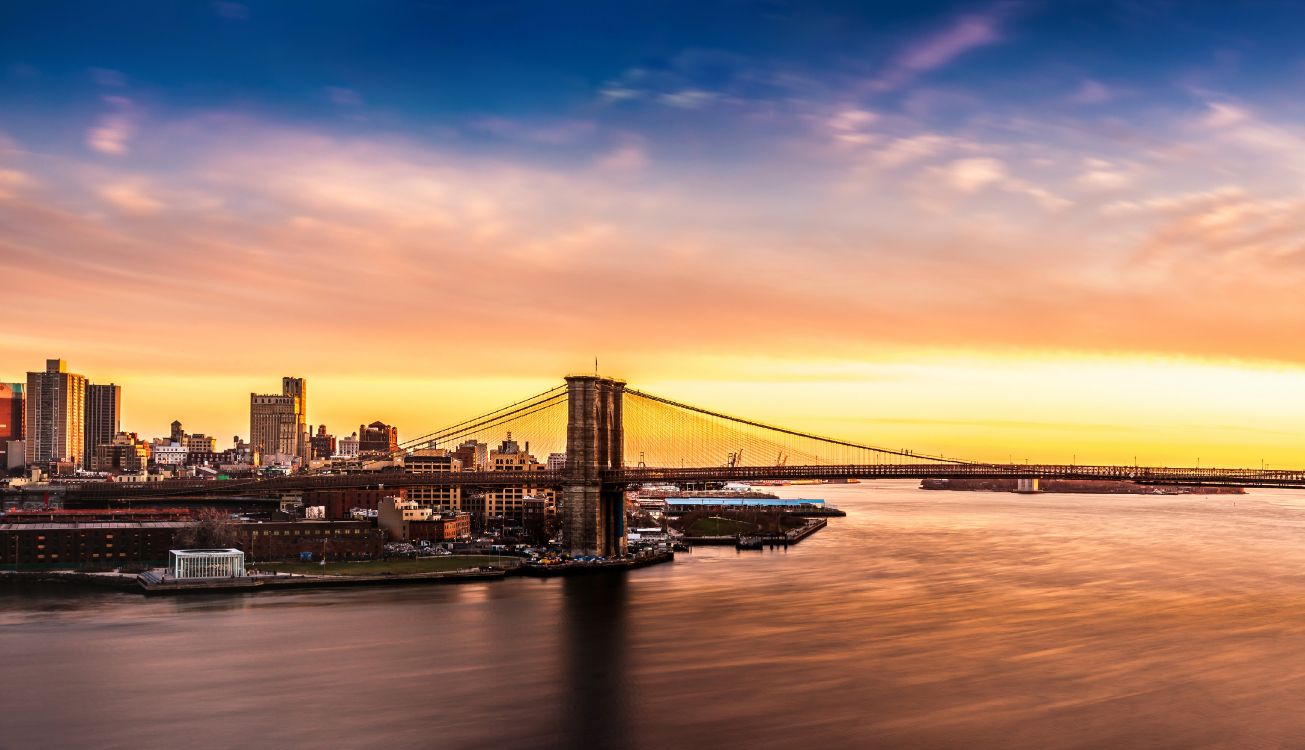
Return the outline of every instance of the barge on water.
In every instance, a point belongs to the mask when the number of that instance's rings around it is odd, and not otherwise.
[[[758,550],[768,547],[786,547],[800,542],[829,524],[826,518],[809,518],[802,527],[782,533],[720,535],[712,536],[685,536],[679,539],[690,546],[703,545],[727,546],[732,545],[741,550]]]

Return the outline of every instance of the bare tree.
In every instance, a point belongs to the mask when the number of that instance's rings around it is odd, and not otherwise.
[[[231,520],[230,514],[214,508],[202,508],[195,516],[194,522],[178,531],[174,537],[174,544],[181,548],[200,549],[221,549],[235,547],[238,539],[235,522]]]

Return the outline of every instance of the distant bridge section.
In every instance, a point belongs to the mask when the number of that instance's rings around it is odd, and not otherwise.
[[[1305,488],[1305,471],[1122,466],[1040,465],[1016,464],[915,464],[781,466],[761,467],[750,466],[695,468],[631,468],[606,474],[605,481],[629,484],[660,483],[741,482],[771,480],[991,479],[1022,478],[1077,480],[1112,480],[1148,485],[1191,485],[1296,488]]]

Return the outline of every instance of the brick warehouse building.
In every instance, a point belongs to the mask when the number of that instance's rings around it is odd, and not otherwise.
[[[87,521],[70,523],[0,523],[0,567],[11,568],[111,568],[124,565],[165,564],[176,532],[190,524],[174,521]]]
[[[313,559],[320,559],[324,553],[328,559],[356,560],[378,558],[384,554],[385,533],[368,522],[348,521],[290,521],[240,524],[237,528],[240,538],[239,547],[246,552],[253,561],[272,561],[298,558],[304,552],[312,553]]]
[[[350,510],[357,508],[372,510],[377,510],[381,499],[388,497],[397,497],[404,500],[407,496],[406,488],[352,488],[308,490],[303,493],[303,502],[305,507],[321,506],[325,508],[325,519],[330,520],[350,520]]]
[[[108,569],[123,566],[165,565],[177,532],[191,524],[181,521],[84,521],[61,523],[0,523],[0,569],[73,568]],[[331,559],[369,559],[383,556],[384,533],[366,522],[277,522],[236,524],[237,544],[254,561],[296,560],[302,552],[310,552],[315,560],[324,553]]]

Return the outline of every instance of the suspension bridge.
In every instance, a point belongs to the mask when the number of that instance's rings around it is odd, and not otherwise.
[[[629,388],[624,381],[595,375],[574,375],[548,391],[403,442],[391,457],[456,450],[467,445],[496,443],[512,435],[525,442],[525,452],[538,456],[566,455],[561,467],[514,462],[501,468],[472,462],[456,471],[421,473],[362,471],[343,473],[302,473],[288,476],[220,481],[182,480],[142,483],[95,482],[70,486],[64,496],[69,499],[175,497],[190,495],[274,495],[303,490],[375,486],[498,488],[525,486],[558,490],[564,542],[575,553],[618,555],[624,548],[624,491],[628,486],[646,483],[700,483],[760,480],[929,479],[985,478],[1111,480],[1151,484],[1194,484],[1292,488],[1305,487],[1305,471],[1132,466],[986,463],[851,442],[729,415]]]

